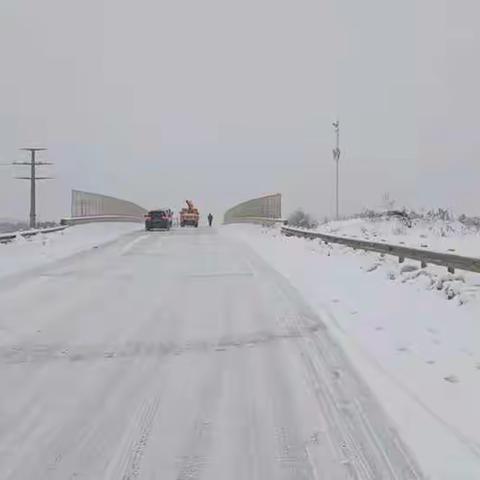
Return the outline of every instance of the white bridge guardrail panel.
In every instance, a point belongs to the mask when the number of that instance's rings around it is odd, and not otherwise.
[[[61,225],[72,225],[99,222],[143,222],[146,209],[132,202],[105,195],[77,190],[72,190],[71,207],[71,217],[62,219]]]
[[[332,243],[341,244],[356,249],[386,254],[398,257],[400,262],[403,262],[406,258],[420,261],[423,267],[430,263],[435,265],[447,267],[449,272],[454,273],[456,268],[462,270],[480,273],[480,258],[470,257],[447,253],[443,253],[424,249],[413,248],[392,244],[369,241],[331,235],[318,232],[314,232],[286,226],[282,226],[282,233],[288,236],[293,236],[314,239],[320,239],[327,243]]]
[[[259,223],[271,221],[281,221],[281,194],[277,194],[269,195],[249,200],[236,205],[228,210],[224,215],[224,224],[235,223]]]
[[[106,216],[126,216],[142,218],[146,212],[144,208],[132,202],[105,195],[76,190],[72,190],[71,218]]]

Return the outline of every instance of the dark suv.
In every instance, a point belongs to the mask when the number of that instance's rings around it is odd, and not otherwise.
[[[169,230],[172,225],[173,212],[169,209],[150,210],[145,216],[145,228],[148,232],[153,229],[164,229]]]

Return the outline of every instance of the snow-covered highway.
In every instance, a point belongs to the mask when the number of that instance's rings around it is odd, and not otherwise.
[[[323,323],[287,281],[263,261],[247,245],[207,228],[165,232],[131,232],[103,246],[0,280],[0,479],[120,479],[205,480],[402,479],[423,478],[410,451],[405,447],[378,403],[330,336]]]

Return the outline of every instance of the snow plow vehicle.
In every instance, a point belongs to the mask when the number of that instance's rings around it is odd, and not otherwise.
[[[180,212],[180,226],[183,227],[188,225],[198,227],[199,223],[199,217],[200,217],[198,209],[196,208],[191,200],[186,200],[187,208],[183,208]]]

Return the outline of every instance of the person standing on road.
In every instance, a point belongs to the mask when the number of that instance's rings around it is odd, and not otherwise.
[[[213,215],[210,213],[209,212],[208,218],[208,222],[210,227],[212,226],[213,220]]]

